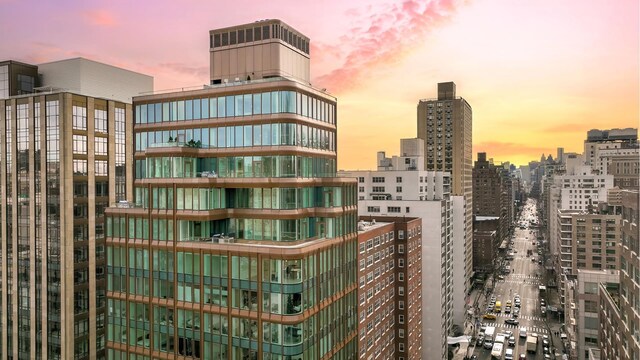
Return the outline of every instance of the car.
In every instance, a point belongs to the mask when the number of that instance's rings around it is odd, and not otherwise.
[[[531,260],[532,262],[536,262],[536,258],[534,257],[532,257]]]
[[[516,340],[514,336],[511,336],[508,341],[508,346],[513,347],[515,347],[516,344]]]
[[[510,306],[506,306],[505,309],[505,313],[509,313],[511,312],[511,308]]]
[[[514,354],[513,349],[507,349],[505,353],[505,360],[513,360],[514,358],[513,359]]]
[[[513,332],[509,330],[507,330],[503,332],[507,338],[513,336]]]
[[[546,302],[544,298],[541,298],[540,302],[541,306],[546,306]]]
[[[481,346],[483,344],[485,337],[485,335],[481,333],[478,337],[477,341],[476,342],[476,346]]]
[[[544,354],[544,357],[542,357],[546,360],[550,360],[553,359],[551,355],[549,354]]]
[[[483,345],[484,348],[487,349],[491,349],[493,346],[493,341],[489,339],[486,339]]]
[[[491,301],[494,302],[498,299],[497,298],[496,295],[492,295],[491,297]]]
[[[520,324],[519,323],[518,319],[514,318],[508,318],[510,319],[506,319],[505,322],[507,324],[516,325]]]
[[[519,356],[519,360],[526,360],[526,355],[523,353],[522,352]]]
[[[543,353],[545,354],[549,354],[551,353],[549,347],[545,346],[543,346]]]
[[[487,320],[496,320],[496,315],[494,314],[490,314],[488,313],[483,315],[483,318]]]
[[[476,355],[472,355],[470,358],[470,360],[477,360],[478,358],[478,356]]]
[[[519,313],[518,308],[515,308],[513,312],[512,311],[512,316],[516,318],[519,317]]]
[[[543,346],[548,347],[549,347],[550,344],[549,337],[548,335],[543,335],[542,338],[542,342]]]
[[[542,260],[538,260],[538,264],[542,265],[540,264],[542,264]]]

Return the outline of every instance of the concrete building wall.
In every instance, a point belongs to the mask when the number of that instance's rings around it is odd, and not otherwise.
[[[460,270],[464,268],[466,261],[466,214],[465,210],[466,200],[465,196],[452,196],[452,222],[453,226],[452,233],[452,249],[453,287],[452,291],[453,299],[453,324],[464,325],[469,297],[467,284],[468,280],[463,271],[456,271],[456,269]]]
[[[39,72],[42,76],[42,87],[48,87],[87,95],[93,97],[111,99],[131,104],[133,96],[153,92],[153,77],[132,71],[101,63],[83,58],[73,58],[38,65]]]
[[[391,200],[387,201],[377,200],[359,200],[358,205],[358,216],[373,219],[377,216],[395,216],[395,214],[369,212],[368,208],[375,207],[385,208],[399,206],[404,210],[408,207],[410,211],[402,215],[414,217],[420,217],[422,221],[422,263],[422,355],[424,359],[428,358],[433,355],[434,351],[441,351],[441,356],[446,357],[446,339],[452,324],[452,303],[451,238],[451,209],[448,201],[423,201]]]
[[[577,331],[574,339],[577,343],[577,352],[579,360],[587,359],[589,348],[597,348],[599,341],[598,336],[600,325],[599,314],[599,283],[615,284],[619,282],[619,270],[578,270],[578,272],[574,298],[577,302],[570,304],[569,308],[575,316],[576,321],[569,320],[570,323],[577,323]],[[565,311],[565,314],[570,314],[570,312]]]

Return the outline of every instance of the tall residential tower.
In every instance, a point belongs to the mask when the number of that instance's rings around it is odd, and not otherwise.
[[[345,359],[357,357],[357,227],[356,181],[336,177],[336,98],[309,85],[309,39],[279,20],[267,20],[210,31],[211,84],[198,90],[148,95],[135,98],[134,150],[135,174],[133,185],[134,197],[107,210],[107,244],[109,321],[108,352],[111,357],[179,359]]]
[[[55,66],[19,66],[29,71],[14,76],[22,83],[4,99],[0,92],[0,186],[2,193],[0,204],[1,316],[0,359],[106,359],[106,258],[104,224],[104,211],[110,204],[130,196],[132,179],[131,134],[133,119],[131,103],[68,88],[49,78],[63,79],[69,83],[97,83],[107,94],[127,93],[129,97],[153,89],[153,79],[145,75],[84,59],[57,61]],[[39,73],[48,91],[32,93]],[[92,70],[81,73],[69,63],[89,66]],[[109,79],[126,76],[130,82],[126,85]],[[0,62],[0,74],[5,73]],[[19,70],[9,68],[9,73]]]
[[[420,100],[417,107],[417,136],[424,140],[424,170],[431,171],[445,171],[451,173],[451,193],[452,197],[461,196],[464,203],[464,214],[453,214],[460,222],[463,229],[462,233],[454,231],[453,245],[454,249],[453,283],[454,311],[454,321],[459,322],[465,312],[463,301],[470,288],[470,282],[473,275],[473,267],[472,234],[473,198],[472,173],[473,169],[472,156],[472,108],[465,99],[456,96],[456,86],[454,82],[438,83],[437,94],[437,99]],[[454,254],[462,254],[462,259],[458,259]]]

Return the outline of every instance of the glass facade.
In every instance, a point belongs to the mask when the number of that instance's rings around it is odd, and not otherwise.
[[[0,110],[5,117],[5,133],[0,140],[2,169],[0,178],[3,182],[5,199],[0,207],[2,219],[2,244],[0,273],[7,280],[0,282],[0,292],[4,302],[0,314],[6,314],[7,322],[1,325],[0,348],[2,358],[27,359],[46,357],[50,359],[105,359],[107,312],[106,286],[105,210],[109,205],[109,193],[117,188],[109,180],[109,165],[114,165],[107,149],[117,143],[115,134],[107,133],[108,119],[117,118],[116,111],[107,111],[109,101],[64,93],[58,93],[0,101]],[[124,134],[125,104],[114,103],[121,120],[115,124]],[[71,311],[65,314],[64,296],[72,302]],[[126,173],[126,158],[121,155],[121,177]],[[87,113],[95,114],[95,123],[87,124]],[[121,188],[121,198],[126,197],[124,184]],[[120,144],[124,144],[124,135],[120,134]],[[73,211],[63,211],[68,205]]]
[[[180,93],[168,95],[166,101],[135,104],[134,146],[135,162],[134,198],[124,206],[108,209],[106,222],[108,297],[107,357],[117,359],[145,356],[168,358],[286,360],[317,359],[326,356],[338,359],[349,359],[357,356],[356,280],[357,212],[356,183],[336,178],[335,102],[329,98],[317,98],[300,91],[267,91],[225,94],[213,88],[207,96],[187,99]],[[179,154],[174,147],[188,147],[188,154]],[[220,123],[220,118],[232,118],[235,124]],[[286,113],[301,116],[289,122]],[[241,148],[242,153],[231,155],[232,148]]]
[[[0,66],[0,98],[5,98],[9,97],[10,92],[9,83],[9,66],[7,65],[2,65],[4,66]]]
[[[336,124],[335,109],[335,102],[319,98],[309,94],[298,91],[263,91],[251,93],[212,97],[204,97],[192,99],[158,102],[136,105],[135,124],[150,124],[166,122],[176,122],[196,120],[204,120],[257,115],[284,114],[296,114],[307,118],[334,125]]]

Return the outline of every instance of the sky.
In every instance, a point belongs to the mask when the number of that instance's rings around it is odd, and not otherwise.
[[[34,64],[80,56],[154,76],[156,91],[201,85],[209,83],[209,30],[266,19],[279,18],[311,39],[311,69],[313,86],[327,90],[338,99],[338,157],[340,169],[375,169],[376,151],[386,151],[388,156],[399,153],[399,139],[416,137],[416,108],[419,100],[437,97],[437,82],[455,81],[458,95],[466,99],[473,108],[473,154],[484,152],[497,163],[507,161],[519,165],[540,159],[541,154],[556,154],[557,147],[564,147],[565,152],[581,152],[588,129],[639,127],[640,8],[637,0],[398,0],[288,0],[256,1],[240,0],[68,1],[0,0],[0,59],[12,59]]]

